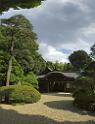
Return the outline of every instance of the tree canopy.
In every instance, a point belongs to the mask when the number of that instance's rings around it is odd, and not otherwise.
[[[93,78],[94,78],[95,81],[95,61],[93,61],[89,64],[88,65],[85,69],[85,75],[89,76]]]
[[[83,50],[77,50],[79,51],[74,51],[69,57],[69,59],[71,63],[74,67],[80,71],[84,69],[91,61],[91,59],[89,55]]]
[[[2,25],[0,27],[0,53],[1,61],[3,61],[5,70],[5,72],[2,66],[2,69],[4,72],[6,78],[6,82],[9,86],[9,84],[11,77],[12,75],[12,77],[16,79],[21,79],[16,77],[20,75],[18,74],[29,73],[31,71],[37,73],[42,69],[43,69],[45,64],[44,60],[38,52],[38,45],[36,41],[37,41],[37,37],[36,33],[33,32],[33,27],[30,23],[24,16],[20,15],[12,17],[11,18],[6,20],[2,20]],[[7,58],[5,59],[6,58],[1,56],[7,56]],[[15,75],[11,74],[13,71]],[[14,67],[16,69],[16,73],[14,69]],[[0,73],[3,73],[2,70]],[[21,74],[20,77],[22,77]],[[15,67],[14,65],[15,63]],[[0,63],[1,64],[2,62]]]
[[[52,70],[52,71],[56,71],[67,72],[71,72],[75,71],[75,70],[71,64],[72,63],[64,63],[56,61],[56,62],[47,61],[46,64],[46,66]]]
[[[32,8],[41,4],[41,1],[44,1],[42,0],[0,0],[0,12],[1,14],[4,10],[5,11],[9,10],[9,8],[19,9],[19,7],[22,8]]]

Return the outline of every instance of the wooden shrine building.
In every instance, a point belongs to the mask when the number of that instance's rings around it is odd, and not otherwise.
[[[74,73],[65,73],[56,71],[52,71],[48,70],[48,73],[40,75],[39,77],[38,75],[39,87],[39,91],[44,93],[51,92],[71,92],[73,88],[72,84],[74,80],[78,77],[78,74]]]

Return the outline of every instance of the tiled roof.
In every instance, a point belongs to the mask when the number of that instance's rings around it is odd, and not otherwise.
[[[50,72],[44,75],[39,75],[38,78],[44,78],[52,74],[59,74],[63,75],[67,77],[74,78],[76,78],[80,75],[74,72],[64,72],[66,73],[62,72],[54,71],[52,72]]]

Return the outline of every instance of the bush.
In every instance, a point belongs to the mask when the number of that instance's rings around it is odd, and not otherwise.
[[[39,99],[40,101],[41,96],[39,92],[31,86],[23,85],[12,85],[10,86],[4,86],[0,88],[0,102],[13,103],[33,103],[38,101]]]
[[[93,78],[85,76],[83,76],[78,78],[77,78],[74,83],[74,87],[75,86],[77,90],[74,92],[73,97],[75,98],[74,103],[78,105],[80,107],[87,110],[95,111],[95,82]]]
[[[95,93],[90,92],[90,90],[82,89],[75,91],[73,95],[74,99],[75,97],[74,103],[78,105],[80,107],[87,110],[94,111],[95,111]]]
[[[93,78],[85,76],[81,76],[83,77],[78,77],[75,81],[73,85],[78,89],[90,89],[90,88],[94,89],[95,85],[95,82]]]

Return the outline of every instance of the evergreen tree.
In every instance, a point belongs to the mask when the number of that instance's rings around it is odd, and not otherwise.
[[[16,1],[12,0],[0,0],[0,12],[6,11],[10,8],[19,9],[19,7],[22,8],[32,8],[36,6],[40,5],[42,0],[14,0]]]
[[[38,51],[38,45],[36,41],[37,41],[37,37],[36,33],[33,32],[33,27],[30,23],[24,16],[20,15],[18,15],[6,20],[2,20],[2,25],[0,27],[0,51],[6,52],[8,55],[7,64],[6,81],[6,85],[8,85],[10,84],[11,74],[13,67],[13,60],[14,60],[20,64],[25,73],[27,73],[33,70],[34,70],[35,73],[34,66],[35,68],[35,63],[37,63],[36,59],[34,59],[38,56],[40,56],[37,51]],[[39,61],[41,62],[40,59]]]

